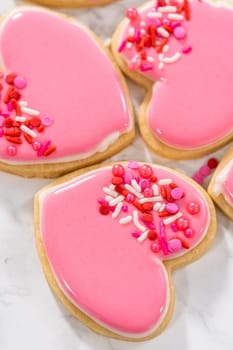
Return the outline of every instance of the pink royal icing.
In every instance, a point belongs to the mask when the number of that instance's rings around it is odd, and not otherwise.
[[[205,1],[188,1],[179,2],[172,0],[166,3],[162,1],[152,2],[139,9],[136,18],[127,22],[120,37],[119,50],[128,64],[130,70],[136,70],[153,81],[158,81],[153,89],[152,97],[147,110],[147,118],[149,126],[156,137],[163,142],[176,148],[193,149],[208,145],[218,141],[231,134],[233,130],[232,118],[233,110],[231,91],[231,83],[233,79],[233,70],[231,60],[233,53],[232,37],[233,25],[233,11],[229,5],[209,3]],[[189,10],[189,17],[186,16],[185,5]],[[164,7],[168,8],[168,11],[159,10]],[[160,45],[166,40],[162,50]],[[174,15],[180,17],[174,20]],[[180,11],[182,5],[184,9]],[[154,30],[156,35],[152,34]]]
[[[231,161],[218,173],[215,179],[214,190],[215,195],[217,196],[221,193],[224,197],[228,204],[232,206],[233,208],[233,162]]]
[[[127,212],[123,207],[118,215],[114,217],[115,205],[111,203],[112,210],[106,215],[99,209],[109,200],[106,188],[111,191],[117,189],[111,186],[112,178],[111,166],[92,171],[43,192],[39,198],[41,214],[40,219],[41,235],[47,256],[56,279],[60,287],[71,302],[100,324],[116,333],[134,337],[140,337],[149,334],[158,327],[166,314],[170,300],[168,278],[167,273],[162,261],[182,255],[199,243],[207,231],[209,220],[209,210],[203,195],[194,187],[177,175],[160,166],[153,166],[154,175],[159,179],[171,179],[186,195],[174,202],[185,216],[193,230],[193,234],[188,239],[178,227],[174,233],[174,226],[166,224],[164,242],[168,242],[169,253],[165,255],[158,242],[154,240],[146,239],[140,242],[140,235],[134,233],[138,230],[133,221],[123,224],[119,221],[129,215],[133,215],[135,207],[124,199],[124,203],[128,206]],[[154,222],[157,231],[165,218],[158,218],[158,212],[154,211]],[[127,168],[133,177],[131,181],[138,177],[138,169]],[[194,200],[198,209],[194,212],[190,211],[190,204]],[[143,224],[140,217],[139,222]]]
[[[229,203],[233,206],[233,165],[232,165],[223,184],[223,188],[224,194],[227,198]]]
[[[0,51],[4,70],[8,73],[15,73],[19,76],[15,83],[15,87],[20,88],[21,100],[26,101],[29,107],[38,110],[41,118],[50,117],[45,120],[45,130],[39,136],[42,145],[49,141],[56,145],[56,151],[42,160],[27,142],[17,145],[17,154],[13,155],[6,151],[9,144],[5,137],[1,138],[0,158],[9,161],[34,162],[64,160],[72,160],[85,157],[96,152],[101,147],[105,149],[121,134],[127,132],[131,127],[131,120],[121,82],[113,65],[103,50],[87,31],[74,22],[66,20],[47,11],[27,8],[13,11],[3,22],[0,34]],[[4,81],[0,81],[3,85],[2,98],[5,94],[7,87]],[[4,112],[6,107],[2,101],[0,108]],[[35,147],[38,152],[38,142]],[[11,113],[15,114],[14,109]]]

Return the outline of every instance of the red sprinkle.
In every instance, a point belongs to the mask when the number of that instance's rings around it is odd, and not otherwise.
[[[142,216],[142,220],[146,222],[152,222],[153,220],[153,215],[148,213],[144,213]]]
[[[153,204],[149,202],[142,204],[143,209],[146,211],[151,211],[153,208]]]
[[[149,230],[148,235],[148,239],[153,240],[155,240],[156,239],[158,235],[157,234],[154,230]]]
[[[123,178],[119,176],[113,176],[112,179],[112,184],[115,185],[119,185],[123,183]]]
[[[17,74],[13,73],[6,75],[5,80],[7,83],[7,84],[12,85],[14,84],[14,80],[17,76]]]
[[[104,204],[99,207],[99,212],[103,215],[108,215],[110,210],[109,206],[108,205],[104,205]]]
[[[17,137],[7,136],[6,139],[10,142],[17,144],[22,144],[22,140],[21,139]]]
[[[216,168],[218,164],[218,160],[215,158],[210,158],[208,161],[207,165],[208,165],[210,169],[212,169]]]
[[[43,154],[44,156],[48,156],[49,155],[55,151],[56,151],[56,146],[51,146],[49,147],[45,150]]]
[[[30,135],[23,133],[25,134],[23,134],[26,141],[30,144],[32,144],[33,140],[33,139]]]

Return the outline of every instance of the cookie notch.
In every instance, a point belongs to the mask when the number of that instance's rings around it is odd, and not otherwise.
[[[183,255],[166,261],[163,263],[167,273],[169,284],[170,302],[168,306],[166,314],[158,328],[152,333],[146,336],[147,337],[138,338],[123,336],[109,330],[103,327],[77,308],[65,295],[63,291],[59,287],[56,281],[46,254],[44,245],[41,238],[40,221],[40,198],[47,190],[64,183],[84,174],[100,168],[97,165],[89,168],[80,170],[62,177],[51,184],[45,187],[38,192],[35,197],[35,235],[36,243],[39,255],[46,278],[53,292],[69,311],[71,314],[85,324],[95,332],[108,337],[129,341],[142,341],[150,339],[161,333],[166,327],[172,315],[175,301],[174,294],[174,289],[171,275],[173,270],[186,265],[200,258],[207,250],[211,244],[216,234],[216,217],[214,205],[206,192],[200,187],[196,185],[194,181],[172,170],[173,173],[186,181],[192,186],[196,187],[204,198],[209,208],[210,219],[207,232],[202,240],[193,248]],[[109,164],[106,166],[110,166],[114,164]],[[105,166],[101,166],[103,169]]]
[[[176,145],[173,138],[176,132],[171,129],[167,130],[165,125],[160,120],[166,117],[172,115],[172,108],[164,108],[171,104],[176,109],[175,103],[165,99],[165,89],[153,94],[153,90],[158,89],[160,81],[167,83],[170,77],[178,78],[175,72],[176,67],[186,64],[185,69],[186,75],[191,69],[191,64],[189,68],[187,62],[197,49],[196,43],[193,43],[189,36],[192,35],[190,24],[195,14],[192,7],[197,5],[195,1],[188,1],[184,0],[183,6],[189,6],[189,20],[185,17],[187,12],[184,7],[183,12],[179,9],[177,13],[170,12],[167,16],[184,16],[180,23],[171,19],[170,22],[173,26],[182,24],[186,32],[186,37],[178,39],[174,38],[174,34],[168,31],[173,30],[164,24],[165,33],[161,35],[161,42],[167,39],[167,44],[164,45],[168,53],[161,51],[159,47],[155,49],[160,51],[158,54],[152,53],[149,41],[153,36],[146,37],[141,36],[141,41],[137,41],[139,35],[137,31],[134,27],[138,28],[138,19],[129,20],[136,14],[132,11],[128,13],[128,17],[121,22],[114,33],[111,45],[112,51],[118,65],[127,76],[142,86],[146,89],[146,95],[139,111],[139,128],[145,143],[156,153],[162,156],[173,159],[188,159],[197,158],[213,151],[223,146],[231,141],[233,136],[232,125],[230,127],[230,120],[232,113],[229,106],[222,116],[222,120],[228,118],[228,127],[224,129],[219,137],[213,138],[213,142],[205,142],[205,136],[196,143],[195,147],[188,147],[186,138],[182,139],[183,145],[185,140],[187,146],[183,147],[179,146],[180,139]],[[217,11],[226,9],[233,18],[232,5],[226,2],[224,7],[222,1],[219,6],[217,2],[206,1],[197,3],[199,7],[203,5],[211,7]],[[138,8],[138,12],[139,16],[144,15],[141,22],[144,23],[141,30],[149,30],[144,24],[148,22],[145,18],[145,13],[154,6],[154,2],[148,2]],[[166,10],[159,12],[160,6],[164,6],[164,1],[157,1],[158,11],[152,10],[148,15],[148,21],[156,20],[160,19],[159,15],[166,15]],[[193,89],[193,83],[190,78],[190,83],[185,83],[186,89],[182,90],[183,95],[179,97],[179,103],[181,106],[183,100],[187,100],[187,91]],[[150,123],[154,114],[154,120],[158,111],[158,103],[160,106],[161,96],[163,100],[161,109],[159,106],[159,123],[153,125],[156,130],[152,130],[147,117],[150,115]],[[159,55],[164,55],[166,60],[178,55],[175,62],[171,64],[159,62]],[[144,66],[138,68],[139,63],[135,59],[129,62],[128,57],[136,57],[138,53],[138,56],[143,55]],[[144,39],[144,48],[150,59],[148,62],[144,58],[144,52],[139,47]],[[194,109],[197,104],[196,99],[190,106],[185,113],[188,115],[192,107]],[[185,125],[184,134],[190,130],[195,128],[195,122],[191,127]],[[213,114],[207,108],[207,113],[203,116],[202,120],[208,119],[207,115]],[[175,121],[178,116],[177,123],[182,123],[178,114],[173,116]],[[180,85],[174,82],[175,91],[179,91]],[[173,11],[172,6],[167,5],[168,10]],[[161,133],[167,134],[162,138],[160,137]],[[214,99],[209,97],[210,104]],[[206,82],[200,80],[200,85]],[[134,48],[136,39],[137,49]],[[220,95],[223,88],[218,91]],[[128,37],[126,30],[129,28]],[[156,39],[160,36],[157,32]],[[153,108],[153,113],[148,111]],[[160,64],[164,64],[162,70]],[[172,142],[166,141],[172,138]],[[195,99],[197,94],[195,89]],[[163,107],[164,113],[161,113]],[[179,73],[182,74],[181,68]],[[217,81],[212,84],[216,85]],[[190,101],[190,93],[188,98]],[[190,137],[192,140],[192,133]]]

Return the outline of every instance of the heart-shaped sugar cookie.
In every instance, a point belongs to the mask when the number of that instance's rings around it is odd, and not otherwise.
[[[3,73],[0,77],[1,98],[0,113],[0,169],[26,176],[40,176],[44,177],[57,176],[73,169],[82,167],[102,160],[117,152],[128,144],[134,136],[134,128],[132,118],[132,110],[124,80],[122,76],[112,61],[107,51],[93,33],[72,20],[45,10],[34,8],[24,8],[15,10],[5,17],[1,25],[0,40],[0,50]]]
[[[233,147],[231,147],[225,155],[218,166],[211,180],[208,188],[208,192],[215,202],[230,219],[233,220]]]
[[[137,341],[152,338],[163,330],[171,317],[174,301],[174,295],[171,274],[172,270],[191,262],[200,257],[210,245],[215,235],[216,227],[215,209],[212,202],[205,191],[190,179],[170,169],[156,165],[140,164],[134,161],[128,163],[114,164],[101,167],[94,167],[76,172],[56,181],[43,189],[36,195],[35,210],[36,243],[47,280],[55,293],[72,314],[96,332],[114,338]]]
[[[233,71],[231,59],[233,55],[233,44],[232,40],[233,24],[233,7],[223,3],[193,0],[171,1],[158,0],[144,4],[140,9],[129,8],[126,14],[128,18],[121,23],[114,35],[112,45],[114,56],[125,73],[148,89],[148,93],[141,107],[139,118],[140,129],[145,142],[156,152],[164,156],[177,159],[197,157],[210,152],[230,141],[233,136],[233,114],[232,91]]]

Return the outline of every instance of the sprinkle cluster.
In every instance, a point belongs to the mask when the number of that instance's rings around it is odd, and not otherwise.
[[[164,69],[165,64],[171,64],[179,60],[183,54],[187,54],[192,51],[192,46],[184,46],[182,50],[169,57],[165,55],[170,50],[169,41],[173,38],[182,41],[186,36],[186,30],[183,24],[184,20],[190,21],[190,9],[188,0],[156,0],[154,5],[147,14],[145,19],[143,18],[136,8],[129,8],[126,12],[126,17],[130,20],[130,25],[127,37],[123,39],[118,49],[119,52],[129,53],[132,56],[128,63],[128,68],[133,71],[138,70],[142,72],[153,71],[156,67],[160,70]],[[155,52],[158,56],[158,63],[155,63],[154,54]]]
[[[200,211],[200,206],[198,201],[189,201],[185,210],[180,208],[180,200],[185,197],[185,193],[182,187],[178,186],[169,178],[158,179],[151,166],[147,164],[140,165],[134,161],[129,161],[128,165],[115,164],[112,168],[112,175],[111,184],[103,189],[105,196],[98,199],[99,207],[99,212],[103,215],[111,215],[113,219],[118,219],[120,225],[134,224],[135,229],[131,234],[140,243],[146,240],[151,240],[151,250],[155,253],[160,252],[165,255],[177,252],[184,248],[189,250],[190,246],[189,239],[195,237],[195,232],[191,225],[190,220],[185,216],[185,212],[191,215],[197,215]],[[167,227],[171,227],[172,235],[168,240],[166,233]],[[155,218],[158,222],[158,228],[155,224]]]
[[[21,92],[27,85],[25,78],[14,73],[8,74],[0,73],[0,97],[2,101],[0,111],[0,137],[5,137],[9,144],[6,150],[7,154],[14,157],[17,153],[18,147],[25,141],[32,146],[32,150],[36,151],[38,157],[43,156],[48,156],[56,150],[56,146],[52,145],[50,140],[42,141],[38,136],[38,134],[42,133],[46,127],[50,126],[53,122],[52,118],[48,116],[40,116],[40,111],[28,107],[28,103],[22,100]]]
[[[208,177],[211,173],[211,171],[217,167],[218,163],[217,159],[215,158],[210,158],[207,162],[207,164],[200,167],[200,169],[194,174],[192,178],[199,184],[202,185],[206,177]]]

